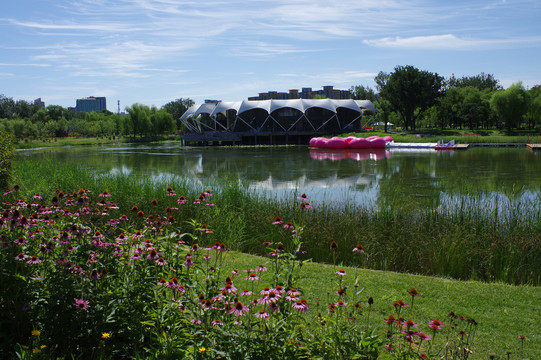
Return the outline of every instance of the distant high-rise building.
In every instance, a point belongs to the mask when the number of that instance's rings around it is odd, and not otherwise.
[[[35,104],[33,105],[36,105],[40,107],[45,107],[45,102],[43,102],[41,98],[36,98],[38,99],[35,99],[33,103]]]
[[[300,92],[296,89],[290,89],[288,93],[284,92],[271,91],[259,93],[259,96],[249,97],[248,100],[252,100],[256,101],[259,100],[282,99],[312,99],[316,96],[322,96],[326,98],[333,99],[350,99],[351,97],[349,90],[341,90],[335,89],[331,85],[327,86],[324,86],[322,90],[312,90],[312,88],[302,88]]]
[[[98,112],[107,109],[106,104],[106,97],[97,97],[91,96],[87,98],[77,99],[76,102],[76,112],[89,112],[94,111]]]

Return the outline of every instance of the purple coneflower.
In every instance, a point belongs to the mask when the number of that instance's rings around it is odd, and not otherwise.
[[[89,275],[90,279],[94,280],[98,280],[100,279],[100,275],[98,273],[96,269],[93,269],[91,272],[90,277]]]
[[[160,256],[156,261],[155,259],[155,263],[160,266],[164,266],[168,263],[167,262],[164,258]]]
[[[306,312],[308,309],[308,305],[305,299],[303,299],[296,301],[293,305],[294,308],[302,312]]]
[[[308,202],[304,202],[304,200],[298,207],[298,208],[303,209],[309,209],[313,208]]]
[[[272,221],[272,225],[282,224],[283,222],[279,216],[276,216],[273,222]]]
[[[37,256],[33,255],[30,259],[31,260],[25,261],[29,264],[38,264],[42,262],[42,260],[38,259]]]
[[[253,273],[248,276],[244,278],[246,279],[244,280],[256,281],[260,279],[256,274]]]
[[[255,271],[258,272],[263,272],[267,271],[267,268],[265,266],[261,265],[259,265],[256,269]]]
[[[243,305],[241,302],[236,302],[236,303],[230,311],[230,313],[236,316],[244,316],[249,310],[248,306]]]
[[[403,327],[408,328],[408,329],[412,327],[417,328],[418,326],[419,325],[415,323],[410,319],[406,320],[408,321],[404,321],[401,323]]]
[[[342,269],[338,271],[334,274],[341,276],[345,276],[347,275],[345,271],[345,270]]]
[[[334,241],[333,240],[330,244],[330,251],[336,251],[338,247],[337,243]]]
[[[353,249],[353,253],[354,252],[364,253],[364,251],[363,247],[361,243],[360,243]]]
[[[264,310],[260,310],[254,315],[257,317],[263,319],[269,319],[269,314]]]
[[[309,199],[308,199],[306,194],[304,193],[296,198],[300,199],[304,201],[309,201]]]
[[[159,255],[155,249],[152,249],[149,253],[147,257],[147,260],[154,260],[158,258],[159,256]]]
[[[107,190],[104,190],[103,192],[99,194],[99,197],[109,197],[112,195],[110,194],[109,194]]]
[[[430,319],[432,320],[428,323],[429,327],[433,329],[434,330],[441,330],[444,325],[440,320],[436,319]]]
[[[26,260],[29,256],[24,254],[25,253],[19,253],[14,259],[18,261],[22,261]]]
[[[420,332],[416,334],[417,337],[422,340],[430,341],[432,339],[431,336],[426,334],[422,332]]]
[[[89,302],[88,300],[80,299],[76,299],[75,302],[75,306],[76,308],[81,310],[85,310],[85,311],[90,307]]]

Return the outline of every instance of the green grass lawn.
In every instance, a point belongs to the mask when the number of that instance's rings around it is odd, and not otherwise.
[[[443,321],[447,328],[450,324],[448,314],[452,311],[459,315],[476,320],[478,324],[477,334],[472,347],[471,359],[489,359],[489,353],[495,353],[498,359],[507,359],[507,350],[511,352],[510,359],[521,359],[521,342],[517,335],[525,335],[529,338],[524,343],[524,358],[537,359],[541,357],[541,333],[539,329],[541,321],[541,288],[469,281],[459,281],[432,277],[353,268],[313,263],[307,263],[302,267],[299,288],[310,303],[310,310],[315,317],[318,311],[327,315],[326,305],[330,302],[336,302],[338,297],[335,293],[337,287],[335,271],[343,268],[347,274],[345,280],[351,290],[349,302],[361,301],[364,311],[364,318],[359,321],[366,321],[368,305],[366,300],[371,296],[374,300],[370,317],[370,325],[377,329],[378,334],[384,334],[388,325],[382,320],[395,313],[391,302],[402,299],[410,305],[411,297],[407,292],[414,286],[423,296],[416,297],[410,317],[425,331],[429,331],[427,324],[431,318],[437,318]],[[269,260],[260,257],[233,252],[228,255],[227,265],[240,271],[255,268]],[[365,289],[354,299],[354,284],[356,275],[358,279],[359,289]],[[401,314],[407,319],[411,313],[408,306]],[[443,341],[442,337],[435,341]],[[320,302],[319,309],[316,302]]]

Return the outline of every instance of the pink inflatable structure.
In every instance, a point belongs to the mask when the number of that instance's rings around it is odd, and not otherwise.
[[[385,148],[387,142],[391,142],[393,141],[392,137],[388,136],[383,137],[375,136],[365,138],[349,137],[345,138],[337,137],[333,137],[329,139],[321,137],[316,137],[311,139],[309,143],[310,147],[314,148],[323,149],[380,149]]]

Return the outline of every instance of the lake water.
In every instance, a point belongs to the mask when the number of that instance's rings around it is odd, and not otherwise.
[[[216,179],[233,179],[245,182],[249,187],[272,197],[282,198],[306,193],[314,205],[321,203],[339,205],[346,203],[365,208],[376,208],[386,204],[414,209],[446,207],[481,200],[489,211],[497,206],[526,206],[530,209],[541,209],[541,164],[539,152],[533,152],[524,148],[494,148],[474,147],[467,150],[453,151],[441,151],[418,149],[335,151],[312,150],[306,147],[256,147],[252,148],[206,147],[182,147],[175,143],[154,145],[134,145],[118,147],[70,147],[20,151],[18,156],[83,164],[100,173],[148,177],[158,181],[177,176],[185,176],[204,187]]]

